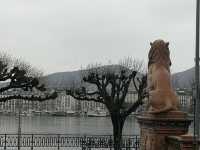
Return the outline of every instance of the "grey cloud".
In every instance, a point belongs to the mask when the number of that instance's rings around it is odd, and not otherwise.
[[[73,70],[92,62],[104,62],[110,60],[114,62],[127,55],[147,60],[146,59],[149,48],[149,42],[158,38],[163,38],[170,42],[170,46],[172,50],[172,58],[174,62],[173,70],[178,71],[192,67],[194,54],[195,12],[195,2],[188,0],[133,0],[58,0],[8,0],[0,2],[0,26],[0,49],[6,49],[17,57],[21,56],[36,66],[44,69],[45,73],[60,71]],[[181,63],[186,59],[188,60],[186,64]]]

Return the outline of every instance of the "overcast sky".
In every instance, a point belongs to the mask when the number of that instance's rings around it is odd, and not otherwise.
[[[147,55],[150,47],[149,43],[154,40],[160,38],[170,42],[171,58],[173,63],[172,72],[176,72],[186,70],[194,65],[195,43],[195,0],[2,0],[0,3],[0,46],[1,50],[6,51],[16,57],[21,57],[35,66],[43,70],[45,74],[55,72],[59,72],[75,70],[90,63],[96,62],[107,63],[110,59],[114,64],[121,58],[128,56],[145,60],[147,63]]]

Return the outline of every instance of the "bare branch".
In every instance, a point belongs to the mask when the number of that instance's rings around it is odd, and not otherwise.
[[[128,79],[124,82],[123,87],[124,87],[122,91],[122,95],[120,101],[122,102],[120,104],[122,105],[124,103],[126,96],[128,92],[128,90],[130,86],[131,81],[134,80],[137,73],[138,72],[134,71],[128,76]]]
[[[34,89],[36,89],[42,92],[46,91],[45,85],[40,83],[39,79],[41,78],[42,74],[42,72],[28,64],[29,63],[24,62],[19,59],[11,59],[11,57],[5,53],[0,53],[0,82],[3,83],[4,86],[0,88],[0,93],[5,92],[12,89],[12,90],[17,89],[21,89],[24,91],[31,91]],[[8,100],[14,97],[24,99],[26,98],[35,100],[34,97],[35,97],[33,93],[31,97],[25,97],[21,96],[20,98],[21,93],[18,93],[20,94],[16,96],[12,96],[2,99],[3,101]],[[43,100],[49,99],[49,96],[46,97],[41,99],[38,97],[39,99],[37,100]]]
[[[126,57],[120,60],[119,63],[121,66],[126,66],[128,69],[136,71],[143,73],[145,70],[144,65],[144,61],[142,61],[138,59],[133,59],[133,58],[129,56],[127,57]]]
[[[78,100],[87,101],[93,101],[105,104],[102,97],[99,95],[99,92],[86,92],[85,89],[82,89],[82,91],[80,90],[66,90],[66,94],[69,95]],[[91,97],[94,96],[96,97]]]
[[[124,112],[124,117],[127,117],[129,115],[133,112],[135,112],[138,107],[143,104],[143,101],[139,100],[136,101],[136,102],[132,104],[132,105],[128,110]]]
[[[131,113],[135,111],[136,111],[136,110],[139,106],[143,104],[143,99],[148,96],[147,91],[146,93],[147,81],[147,76],[143,76],[140,82],[139,87],[137,92],[138,96],[138,98],[136,102],[126,111],[125,110],[125,114],[124,112],[125,116],[127,116]]]

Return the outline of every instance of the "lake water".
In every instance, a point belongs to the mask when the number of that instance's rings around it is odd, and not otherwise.
[[[111,121],[109,117],[66,117],[44,116],[34,116],[30,117],[26,116],[27,117],[23,116],[22,118],[21,116],[22,122],[21,126],[22,128],[22,133],[44,134],[67,134],[88,135],[112,135],[112,126]],[[17,134],[18,126],[18,118],[15,116],[2,116],[4,115],[0,116],[0,133],[3,134],[8,133]],[[138,124],[136,118],[132,116],[133,117],[128,117],[125,123],[124,127],[123,134],[128,135],[139,135],[140,133],[139,125]],[[34,150],[58,150],[58,148],[56,147],[34,147]],[[81,147],[61,147],[60,150],[81,150]],[[13,147],[7,147],[6,150],[17,150],[17,146]],[[21,150],[31,150],[31,147],[22,147]],[[5,146],[0,146],[0,150],[4,150]],[[190,132],[192,131],[192,126],[191,125]],[[106,150],[107,150],[111,148],[107,148]],[[92,150],[96,150],[98,149],[94,149]]]
[[[65,117],[43,116],[35,116],[27,117],[29,116],[25,116],[21,117],[22,122],[21,126],[22,130],[22,133],[39,133],[66,134],[79,134],[98,135],[103,135],[112,134],[112,125],[111,121],[109,117]],[[15,116],[0,116],[0,133],[17,133],[18,127],[18,118]],[[135,117],[128,117],[125,123],[124,127],[123,134],[139,134],[140,130],[139,131],[139,126],[137,122]]]

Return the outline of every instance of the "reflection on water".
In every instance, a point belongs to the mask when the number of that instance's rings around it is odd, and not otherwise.
[[[22,133],[42,133],[63,134],[86,134],[103,135],[112,134],[112,126],[111,121],[109,117],[64,117],[42,116],[34,116],[30,117],[24,116],[22,118]],[[15,116],[0,116],[0,133],[17,133],[18,125],[18,118]],[[124,127],[123,134],[138,134],[140,133],[139,126],[135,117],[128,117],[125,123]],[[193,123],[190,127],[189,132],[192,133],[193,131]]]
[[[112,126],[111,121],[109,117],[64,117],[42,116],[37,116],[27,117],[23,116],[22,119],[22,133],[42,133],[63,134],[95,134],[97,135],[112,134]],[[18,119],[14,116],[0,116],[0,129],[1,129],[0,133],[17,133],[18,125]],[[128,117],[125,123],[124,128],[123,134],[139,134],[139,127],[135,117]]]

